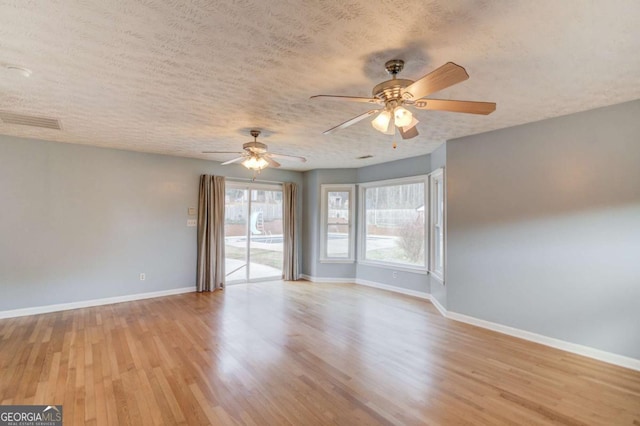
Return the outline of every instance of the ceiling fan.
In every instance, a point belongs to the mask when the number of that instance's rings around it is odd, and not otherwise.
[[[323,99],[366,103],[380,105],[380,108],[370,110],[354,117],[324,132],[325,135],[347,127],[375,114],[379,114],[372,121],[372,126],[377,130],[385,134],[394,135],[397,127],[403,139],[411,139],[419,134],[416,126],[419,122],[406,107],[412,107],[424,110],[435,110],[487,115],[496,110],[496,104],[491,102],[480,102],[453,100],[429,99],[423,99],[432,93],[439,91],[466,80],[469,76],[464,68],[456,64],[449,62],[437,69],[415,81],[395,78],[404,67],[404,60],[394,59],[385,63],[386,70],[393,78],[376,85],[373,89],[371,98],[346,96],[326,95],[314,95],[310,99]]]
[[[213,151],[203,151],[204,154],[237,154],[241,156],[222,163],[222,165],[226,165],[242,161],[242,165],[251,170],[258,172],[269,166],[277,168],[281,166],[274,158],[304,162],[308,161],[304,157],[280,154],[272,153],[268,152],[268,148],[266,144],[257,141],[257,137],[261,134],[260,130],[251,130],[250,134],[254,137],[253,141],[243,144],[243,152]]]

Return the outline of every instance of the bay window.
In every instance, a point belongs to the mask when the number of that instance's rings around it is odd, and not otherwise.
[[[360,184],[360,236],[359,261],[364,264],[370,263],[421,271],[427,271],[427,218],[429,211],[426,205],[427,197],[427,176],[415,177]]]

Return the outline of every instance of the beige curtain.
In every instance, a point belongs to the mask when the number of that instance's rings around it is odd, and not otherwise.
[[[225,177],[202,175],[200,179],[198,214],[198,239],[197,292],[212,291],[224,288],[225,282],[224,230],[225,192]]]
[[[299,271],[298,270],[298,254],[297,231],[297,186],[293,183],[283,183],[283,233],[284,237],[283,242],[284,257],[283,268],[283,279],[290,281],[298,280]]]

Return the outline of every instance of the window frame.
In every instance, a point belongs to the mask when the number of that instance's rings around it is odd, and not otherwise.
[[[356,217],[356,184],[320,184],[321,207],[320,234],[320,254],[319,259],[320,263],[354,263],[356,260],[355,251],[356,247],[356,228],[354,225]],[[348,227],[349,231],[348,252],[348,257],[331,257],[327,255],[328,243],[328,215],[329,211],[328,200],[328,194],[331,192],[349,192],[349,210],[348,214],[349,222]]]
[[[407,177],[368,182],[359,184],[358,217],[358,243],[357,247],[358,257],[357,262],[360,264],[416,273],[423,274],[427,274],[429,267],[430,246],[429,241],[429,222],[430,208],[428,208],[429,196],[429,175],[419,175]],[[367,259],[366,256],[366,191],[371,188],[403,185],[421,183],[424,185],[424,231],[425,239],[424,244],[423,265],[418,266],[401,263]]]
[[[429,261],[429,273],[435,278],[444,283],[446,266],[446,190],[444,166],[435,170],[429,174],[429,204],[430,208],[429,227],[430,254]],[[442,269],[437,269],[436,260],[436,226],[440,226],[442,233],[442,245],[441,249]],[[438,214],[437,183],[440,182],[442,198],[442,208],[441,223],[436,224]]]

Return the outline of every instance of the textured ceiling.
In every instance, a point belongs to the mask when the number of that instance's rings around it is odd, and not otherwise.
[[[334,0],[320,1],[250,0],[118,0],[0,0],[0,110],[61,119],[63,130],[40,129],[0,123],[1,134],[224,161],[234,157],[199,154],[204,150],[238,150],[249,138],[249,128],[263,129],[262,140],[272,151],[309,157],[306,164],[283,162],[283,168],[302,170],[317,168],[358,167],[430,152],[445,140],[640,98],[640,1],[595,1],[573,0],[517,1]],[[383,63],[397,57],[408,62],[400,77],[416,79],[450,60],[465,67],[471,78],[432,97],[497,102],[497,112],[487,116],[418,111],[420,136],[392,147],[392,137],[375,132],[367,119],[330,136],[321,132],[368,109],[370,105],[308,100],[314,94],[369,96],[374,85],[388,78]],[[5,68],[9,64],[27,67],[34,73],[28,78]],[[373,159],[355,160],[370,153]]]

